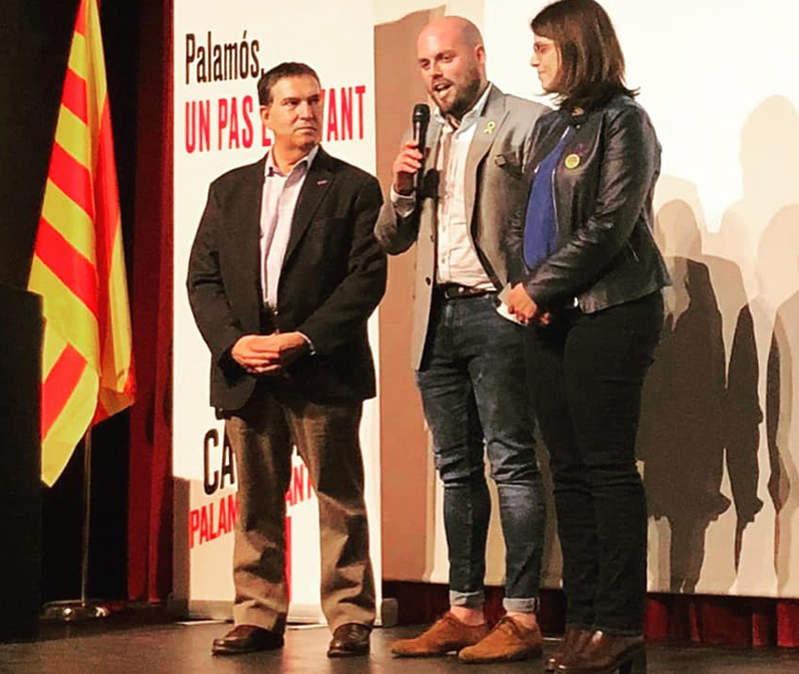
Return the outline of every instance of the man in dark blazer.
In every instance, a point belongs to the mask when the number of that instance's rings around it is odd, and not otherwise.
[[[374,584],[370,562],[362,460],[358,434],[363,400],[375,396],[375,374],[367,336],[367,320],[385,292],[386,260],[372,232],[383,199],[376,178],[327,154],[318,144],[323,115],[318,75],[306,64],[284,62],[263,75],[258,84],[261,119],[274,136],[274,145],[261,161],[229,171],[213,182],[191,252],[187,285],[194,318],[211,352],[211,403],[225,420],[225,430],[235,453],[239,495],[239,510],[234,544],[235,628],[212,644],[215,655],[281,648],[288,606],[285,578],[285,494],[290,478],[292,444],[307,465],[319,502],[322,574],[321,605],[333,633],[328,656],[366,654],[375,611]]]

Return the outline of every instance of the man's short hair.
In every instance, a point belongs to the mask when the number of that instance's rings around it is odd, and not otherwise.
[[[272,89],[279,80],[289,77],[311,76],[320,84],[320,80],[315,70],[306,64],[298,62],[283,62],[274,67],[262,74],[258,81],[257,85],[259,101],[260,105],[269,105],[272,101]]]

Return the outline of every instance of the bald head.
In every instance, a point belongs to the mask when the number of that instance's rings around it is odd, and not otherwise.
[[[456,16],[446,16],[428,23],[419,35],[419,41],[423,40],[430,34],[449,37],[449,38],[460,41],[463,45],[472,49],[483,45],[482,35],[476,25],[464,17]]]
[[[421,32],[417,41],[417,55],[422,77],[429,94],[442,112],[458,121],[475,104],[487,85],[484,44],[479,29],[469,20],[456,16],[447,16],[429,23]]]

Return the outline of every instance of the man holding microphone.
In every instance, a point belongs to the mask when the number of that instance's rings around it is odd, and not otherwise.
[[[485,48],[478,28],[462,17],[448,16],[427,25],[418,37],[417,54],[421,75],[435,108],[426,137],[406,140],[394,162],[391,199],[383,206],[375,228],[376,237],[388,254],[401,254],[417,243],[412,363],[434,445],[436,465],[444,486],[444,516],[449,558],[450,611],[419,637],[396,641],[391,650],[397,656],[431,656],[456,651],[464,662],[492,662],[541,656],[541,635],[536,618],[546,508],[535,455],[523,356],[522,327],[511,319],[499,297],[508,284],[503,240],[510,220],[530,181],[524,177],[534,123],[546,107],[505,94],[487,80]],[[501,524],[505,540],[506,579],[504,604],[507,614],[490,631],[483,611],[486,542],[491,506],[485,475],[484,452],[488,453],[491,475],[498,487]],[[420,139],[430,150],[420,153]]]

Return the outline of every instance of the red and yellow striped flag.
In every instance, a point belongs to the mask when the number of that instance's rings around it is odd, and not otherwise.
[[[42,295],[46,323],[42,367],[42,480],[51,486],[58,478],[78,443],[90,426],[132,404],[135,392],[130,319],[111,124],[97,0],[82,0],[77,16],[34,253],[29,289]]]

